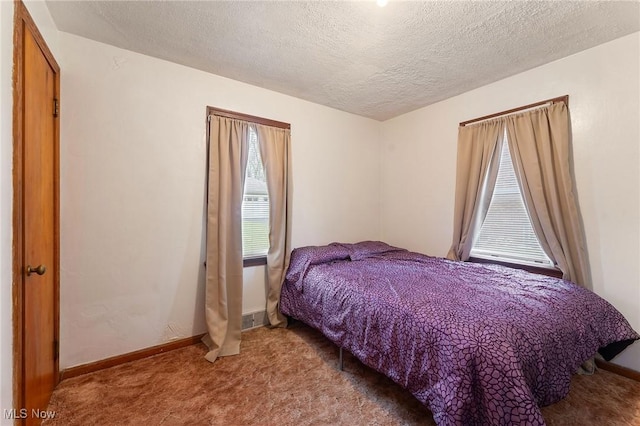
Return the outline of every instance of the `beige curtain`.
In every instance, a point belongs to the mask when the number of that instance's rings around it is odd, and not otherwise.
[[[279,310],[279,303],[281,288],[289,262],[291,247],[291,203],[292,199],[290,130],[262,125],[255,125],[262,159],[265,171],[269,196],[270,213],[269,217],[270,225],[269,240],[270,246],[267,257],[267,314],[272,327],[286,326],[286,320]]]
[[[570,156],[570,125],[568,109],[565,103],[557,103],[550,106],[532,111],[507,117],[506,121],[509,147],[525,203],[535,231],[543,249],[563,273],[563,277],[591,289],[591,281],[587,258],[585,239],[571,171]]]
[[[454,229],[453,242],[447,256],[451,260],[467,260],[473,244],[487,213],[495,185],[499,164],[499,153],[503,143],[504,125],[504,120],[494,120],[473,125],[459,126],[458,143],[456,186],[454,212]]]
[[[212,363],[220,356],[239,354],[242,317],[243,264],[241,224],[241,210],[248,153],[249,123],[217,116],[210,116],[210,135],[208,181],[205,311],[208,333],[202,340],[210,348],[205,358]]]

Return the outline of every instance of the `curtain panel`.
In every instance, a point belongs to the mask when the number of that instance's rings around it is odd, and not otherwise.
[[[242,317],[243,264],[241,211],[248,154],[249,126],[247,122],[213,115],[210,119],[210,135],[207,202],[206,280],[205,287],[205,314],[208,334],[203,337],[203,341],[210,350],[204,357],[212,363],[220,356],[239,354]]]
[[[534,230],[543,249],[563,273],[563,278],[574,282],[587,288],[591,288],[591,280],[584,232],[572,173],[571,154],[570,119],[567,105],[563,102],[528,112],[506,117],[507,137],[519,184]]]
[[[504,120],[494,120],[477,124],[459,127],[454,215],[454,229],[452,245],[447,255],[448,259],[465,261],[469,258],[471,249],[486,215],[493,193],[499,167],[499,153],[503,144]]]
[[[291,210],[292,192],[291,169],[291,141],[290,130],[274,127],[256,124],[255,127],[266,177],[269,196],[269,207],[270,211],[269,220],[270,229],[269,234],[269,250],[267,256],[267,313],[271,326],[278,327],[286,326],[286,320],[279,309],[280,292],[289,262],[291,250]]]

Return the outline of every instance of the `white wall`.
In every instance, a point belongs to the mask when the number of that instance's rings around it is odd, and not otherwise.
[[[293,213],[293,245],[318,244],[336,240],[353,241],[379,237],[379,139],[377,122],[196,70],[60,32],[62,77],[61,196],[61,369],[204,332],[203,229],[206,154],[205,117],[207,105],[291,123],[294,188]],[[244,312],[264,309],[264,268],[247,271]]]
[[[13,384],[12,375],[13,332],[12,327],[12,182],[12,101],[13,37],[13,2],[4,2],[0,3],[0,155],[0,412],[5,409],[12,408],[12,388]],[[0,424],[11,424],[3,415],[0,419]]]
[[[640,33],[630,35],[390,120],[382,124],[382,157],[381,234],[387,242],[434,255],[445,256],[451,244],[455,182],[457,131],[459,122],[544,99],[569,94],[573,134],[573,152],[578,196],[586,234],[595,292],[609,301],[621,311],[636,330],[640,332],[640,131],[639,124],[640,110],[639,67]],[[640,371],[640,343],[636,343],[614,360],[620,364]]]

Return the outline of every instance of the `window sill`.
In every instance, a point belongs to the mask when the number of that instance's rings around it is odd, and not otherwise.
[[[260,257],[256,257],[244,258],[243,261],[243,267],[249,267],[265,265],[267,264],[267,260],[266,256],[262,256]]]
[[[513,263],[508,262],[482,258],[476,257],[471,257],[467,260],[473,263],[496,264],[516,269],[519,269],[538,274],[558,278],[562,278],[562,273],[559,269],[533,266],[529,265]]]

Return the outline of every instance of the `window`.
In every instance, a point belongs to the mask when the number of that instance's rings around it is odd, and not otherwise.
[[[494,191],[486,217],[482,225],[477,239],[470,253],[473,257],[511,263],[550,268],[554,266],[552,262],[543,250],[533,229],[530,218],[527,212],[517,180],[509,149],[505,130],[504,141],[500,155],[499,169]]]
[[[248,157],[242,207],[242,223],[243,259],[265,258],[269,248],[269,202],[265,171],[262,162],[256,133],[254,129],[250,128]]]
[[[222,198],[230,208],[224,211],[225,219],[234,225],[234,232],[240,226],[240,235],[233,234],[242,240],[236,242],[242,244],[242,258],[244,267],[266,265],[269,250],[275,251],[270,267],[281,268],[285,259],[279,254],[285,252],[283,244],[290,245],[289,224],[291,216],[290,207],[291,167],[289,162],[291,145],[291,124],[208,106],[207,110],[209,150],[216,147],[233,161],[239,161],[239,145],[246,137],[247,161],[241,198],[235,192],[232,203],[225,191],[219,191],[217,204]],[[269,164],[270,175],[268,177],[261,157],[262,153],[266,154]],[[229,179],[239,178],[228,173],[224,178]],[[218,176],[212,179],[218,183],[224,180]],[[216,220],[219,231],[223,221]],[[216,173],[220,173],[221,167],[214,167]],[[229,168],[237,170],[238,163]],[[270,246],[270,237],[274,239],[273,246]],[[236,133],[230,132],[231,128],[237,128]],[[221,212],[217,210],[214,214],[220,217]],[[270,194],[267,185],[267,177],[271,190]],[[239,182],[234,181],[236,189]]]

